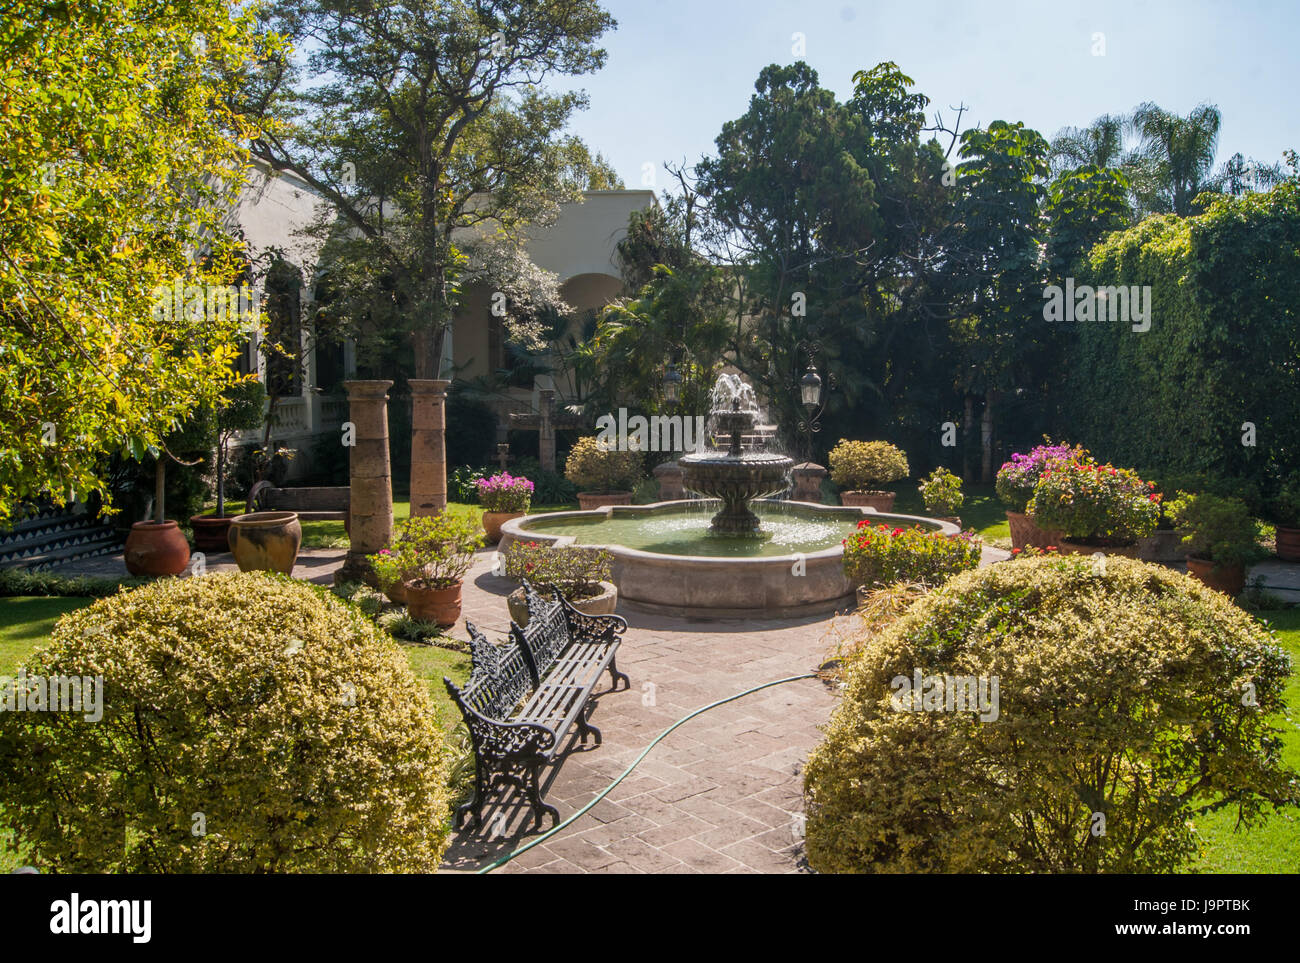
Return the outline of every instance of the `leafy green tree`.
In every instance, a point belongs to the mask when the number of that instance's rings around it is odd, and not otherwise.
[[[962,137],[962,161],[958,168],[955,242],[949,247],[951,287],[961,315],[953,329],[959,348],[957,370],[961,389],[969,396],[982,398],[981,445],[981,477],[986,484],[992,482],[997,408],[1000,399],[1030,390],[1040,394],[1052,369],[1046,362],[1054,343],[1054,333],[1048,330],[1042,316],[1040,245],[1045,237],[1042,210],[1046,192],[1048,146],[1042,135],[1020,123],[992,122],[987,129],[968,130]]]
[[[1089,165],[1064,173],[1051,183],[1046,201],[1048,274],[1058,284],[1096,242],[1110,232],[1126,228],[1132,215],[1128,197],[1128,180],[1121,171]]]
[[[1183,117],[1148,102],[1136,108],[1130,120],[1131,127],[1142,139],[1135,155],[1134,189],[1142,210],[1156,213],[1173,213],[1184,217],[1193,214],[1193,200],[1204,190],[1219,190],[1219,184],[1212,174],[1221,124],[1221,113],[1215,105],[1202,104]]]
[[[1065,127],[1052,139],[1049,160],[1053,173],[1058,175],[1089,166],[1100,168],[1123,168],[1128,156],[1125,147],[1125,131],[1128,120],[1125,116],[1106,114],[1098,118],[1086,128]]]
[[[305,57],[278,56],[248,86],[246,97],[258,114],[268,117],[267,132],[252,142],[252,152],[277,171],[294,171],[331,202],[334,215],[319,228],[331,238],[326,254],[336,297],[329,307],[352,330],[371,324],[390,338],[413,336],[417,377],[446,374],[446,341],[460,288],[474,280],[488,280],[507,296],[508,326],[517,339],[535,342],[537,313],[545,306],[563,307],[553,276],[528,265],[518,237],[522,226],[553,220],[560,202],[579,199],[582,187],[617,183],[607,163],[561,133],[573,111],[586,105],[582,92],[548,93],[541,86],[549,77],[582,75],[600,68],[606,55],[595,43],[615,22],[594,0],[419,0],[377,5],[366,0],[278,0],[267,22],[299,43]]]
[[[193,0],[180,5],[150,0],[36,2],[15,0],[0,22],[0,338],[0,520],[9,518],[22,500],[43,495],[59,503],[71,494],[110,497],[102,474],[106,450],[142,456],[229,381],[239,331],[251,318],[230,304],[225,287],[239,278],[225,227],[232,193],[242,182],[243,144],[255,133],[246,118],[226,107],[236,75],[257,53],[254,25],[246,9],[215,0]]]

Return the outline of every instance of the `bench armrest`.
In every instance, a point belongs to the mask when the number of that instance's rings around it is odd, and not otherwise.
[[[581,612],[568,601],[557,595],[560,599],[573,641],[602,641],[608,643],[617,641],[617,637],[623,635],[628,627],[625,619],[617,615],[591,615]]]
[[[465,703],[461,695],[461,689],[445,676],[444,684],[452,699],[460,710],[474,744],[476,756],[508,761],[547,755],[554,749],[557,739],[555,731],[543,724],[491,719]]]

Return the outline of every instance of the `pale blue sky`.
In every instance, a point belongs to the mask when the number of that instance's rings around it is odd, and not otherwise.
[[[1218,161],[1237,151],[1269,163],[1280,160],[1284,148],[1300,148],[1294,91],[1299,57],[1292,47],[1300,40],[1300,2],[1141,2],[949,2],[910,0],[888,3],[839,0],[605,0],[620,26],[604,40],[609,58],[605,69],[578,82],[590,94],[590,109],[575,116],[570,129],[609,157],[629,188],[641,187],[642,164],[710,153],[722,123],[745,112],[759,69],[770,63],[804,59],[817,70],[822,84],[843,99],[851,90],[854,71],[893,59],[931,100],[930,113],[963,102],[970,106],[968,124],[1021,120],[1050,137],[1065,125],[1082,126],[1106,112],[1126,112],[1146,99],[1183,114],[1203,100],[1218,104],[1223,115]],[[794,32],[805,36],[806,54],[800,59],[791,52]],[[1094,33],[1104,33],[1105,56],[1092,55]],[[661,169],[654,187],[668,186]]]

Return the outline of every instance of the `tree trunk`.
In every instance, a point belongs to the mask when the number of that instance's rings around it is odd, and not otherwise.
[[[967,392],[964,399],[963,429],[961,446],[962,456],[962,474],[963,480],[969,482],[971,478],[970,461],[970,447],[969,440],[973,435],[975,423],[974,414],[974,396]]]
[[[224,479],[226,446],[227,442],[225,436],[219,433],[216,457],[216,476],[217,496],[216,517],[225,517]]]
[[[993,390],[988,389],[985,396],[985,406],[981,421],[981,448],[982,462],[981,479],[983,484],[990,484],[994,481],[993,466],[993,436],[994,424],[993,413],[995,394]]]
[[[161,451],[156,461],[155,480],[155,497],[154,501],[155,515],[155,521],[161,523],[166,520],[165,505],[165,455]]]

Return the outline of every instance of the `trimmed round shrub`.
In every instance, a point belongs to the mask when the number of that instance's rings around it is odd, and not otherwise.
[[[1291,662],[1269,631],[1222,596],[1181,573],[1113,556],[1102,565],[1088,557],[1047,555],[964,573],[923,597],[884,630],[869,637],[847,667],[844,696],[805,770],[807,854],[813,869],[828,872],[1165,872],[1179,868],[1196,850],[1196,813],[1229,805],[1251,826],[1272,806],[1298,803],[1295,774],[1281,763],[1279,733],[1268,718],[1281,710]]]
[[[843,490],[862,490],[873,484],[884,484],[907,477],[909,470],[906,454],[900,449],[886,441],[874,441],[866,442],[841,439],[829,453],[828,458],[831,480]]]
[[[643,473],[643,457],[641,452],[633,450],[621,451],[616,448],[604,448],[595,436],[587,436],[579,439],[569,453],[564,470],[565,475],[580,491],[597,492],[619,491],[634,488]]]
[[[60,872],[433,872],[446,848],[449,828],[447,773],[449,756],[425,687],[416,679],[399,647],[349,605],[308,584],[261,572],[162,580],[97,602],[60,619],[47,646],[26,662],[26,678],[103,677],[102,718],[92,722],[81,712],[1,712],[0,719],[0,817],[14,830],[14,845],[40,864]]]

